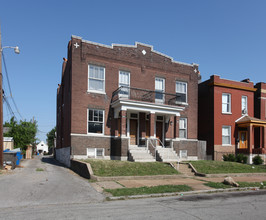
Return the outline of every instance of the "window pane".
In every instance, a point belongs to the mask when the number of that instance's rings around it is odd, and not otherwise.
[[[230,137],[223,137],[222,139],[223,145],[229,145],[230,143]]]
[[[89,110],[89,121],[92,121],[93,119],[93,110]]]
[[[102,122],[103,122],[103,111],[99,111],[99,121]]]
[[[164,85],[164,80],[162,79],[156,78],[155,81],[155,90],[165,91],[164,90],[164,86],[163,83]]]
[[[89,89],[92,90],[96,90],[103,91],[103,85],[104,81],[92,79],[89,79]]]
[[[163,93],[157,92],[155,94],[155,99],[162,99],[163,101]]]
[[[102,133],[102,129],[103,125],[102,123],[93,122],[89,122],[89,132],[92,133]]]
[[[183,129],[179,130],[179,138],[186,138],[186,130],[181,130]]]
[[[222,130],[222,135],[224,136],[228,136],[229,134],[229,128],[227,127],[223,127]]]
[[[99,121],[99,111],[98,110],[94,110],[94,114],[93,121]]]
[[[227,94],[223,94],[222,97],[222,103],[229,103],[229,95]]]

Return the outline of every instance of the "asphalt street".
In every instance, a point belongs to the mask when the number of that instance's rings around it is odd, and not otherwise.
[[[98,203],[80,203],[72,204],[74,203],[51,205],[44,205],[20,207],[14,208],[0,209],[0,219],[8,219],[12,220],[23,219],[31,220],[36,219],[171,219],[194,220],[203,219],[216,220],[225,219],[244,220],[248,219],[265,220],[266,213],[265,209],[266,205],[266,197],[265,192],[260,191],[250,193],[244,192],[201,195],[197,195],[181,197],[173,197],[161,198],[143,199],[120,201],[113,201]]]

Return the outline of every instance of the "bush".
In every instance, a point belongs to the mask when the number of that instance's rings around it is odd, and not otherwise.
[[[228,157],[228,161],[235,162],[236,160],[235,155],[233,154],[229,154]]]
[[[233,154],[225,154],[227,155],[223,155],[223,160],[226,161],[235,162],[236,160],[235,155]]]
[[[242,154],[237,154],[236,158],[236,162],[246,164],[247,162],[248,157],[246,155]]]
[[[228,161],[228,155],[226,154],[223,155],[223,160],[226,161]]]
[[[256,156],[252,159],[253,163],[253,164],[258,165],[260,165],[264,162],[262,158],[258,155]]]

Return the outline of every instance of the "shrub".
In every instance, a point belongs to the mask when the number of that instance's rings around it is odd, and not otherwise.
[[[235,162],[236,160],[236,159],[234,154],[228,154],[228,161]]]
[[[237,154],[236,158],[236,162],[246,164],[247,162],[248,157],[246,155],[242,154]]]
[[[223,155],[223,160],[226,161],[235,162],[236,160],[236,159],[234,154],[227,154]]]
[[[223,160],[226,161],[228,161],[228,155],[226,154],[223,155]]]
[[[260,165],[264,162],[262,158],[258,155],[256,156],[252,159],[253,163],[253,164],[258,165]]]

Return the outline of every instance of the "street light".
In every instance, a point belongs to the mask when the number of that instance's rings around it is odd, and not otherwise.
[[[20,51],[18,46],[13,47],[11,46],[7,46],[0,48],[0,50],[2,53],[3,49],[7,48],[11,48],[15,50],[13,51],[17,54],[20,54]],[[1,34],[1,33],[0,32],[0,34]],[[1,43],[0,42],[0,44],[1,44]]]
[[[0,169],[4,168],[3,167],[3,99],[2,82],[2,55],[3,49],[8,48],[12,48],[17,55],[18,53],[19,55],[20,51],[18,46],[12,47],[13,46],[8,46],[2,47],[1,42],[1,27],[0,30]]]

